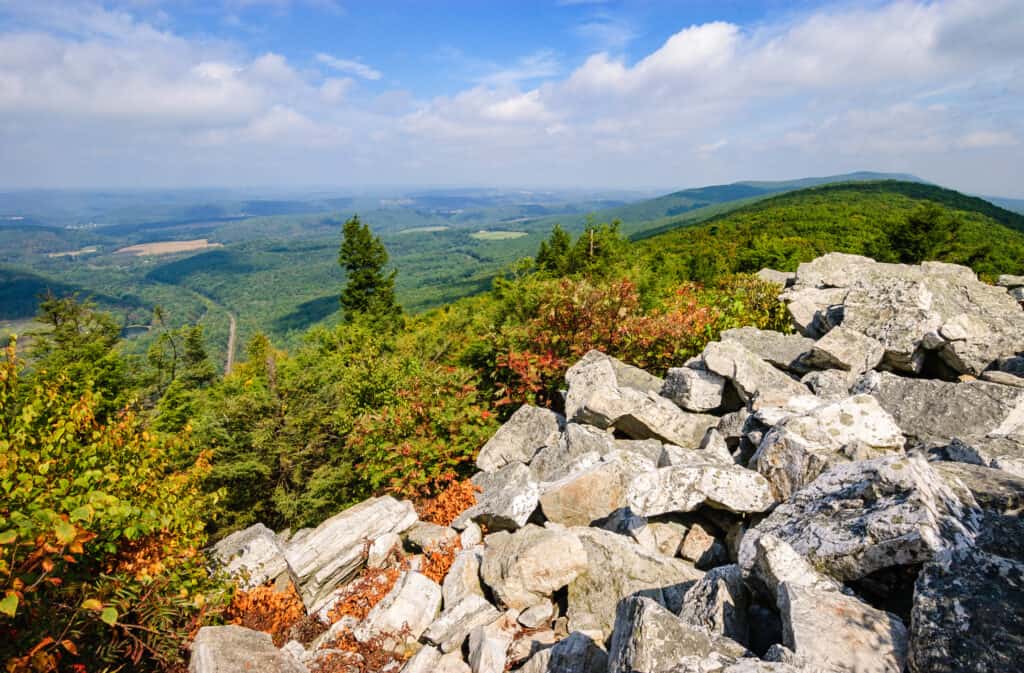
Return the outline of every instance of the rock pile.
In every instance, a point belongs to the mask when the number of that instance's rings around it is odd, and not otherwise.
[[[258,525],[219,542],[214,555],[247,585],[294,581],[310,613],[325,614],[348,581],[399,543],[412,552],[457,537],[463,547],[440,585],[417,572],[416,556],[385,598],[361,622],[345,624],[356,636],[411,655],[401,671],[565,673],[875,673],[1022,670],[1024,663],[1024,313],[1018,303],[1024,280],[1007,278],[997,287],[982,284],[967,268],[946,264],[890,265],[851,255],[831,254],[801,266],[795,275],[762,273],[785,287],[783,295],[800,335],[785,335],[748,328],[732,330],[663,380],[598,352],[587,353],[566,375],[565,416],[531,406],[519,409],[479,452],[478,501],[448,528],[419,523],[411,505],[386,496],[366,501],[311,529],[283,538]],[[279,650],[266,637],[237,627],[206,627],[195,640],[192,673],[316,670],[326,651],[292,641]]]

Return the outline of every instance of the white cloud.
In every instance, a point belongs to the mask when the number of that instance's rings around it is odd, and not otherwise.
[[[323,53],[319,53],[316,57],[316,60],[338,71],[354,75],[367,80],[379,80],[382,76],[381,72],[357,60],[339,58]]]
[[[1003,131],[981,130],[967,133],[958,140],[957,146],[968,149],[978,149],[998,147],[1011,147],[1019,144],[1019,140],[1011,133]]]

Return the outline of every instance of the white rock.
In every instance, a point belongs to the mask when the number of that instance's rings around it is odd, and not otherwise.
[[[576,535],[568,531],[547,529],[529,524],[515,533],[500,532],[486,536],[481,573],[484,581],[504,605],[510,608],[521,610],[548,599],[552,593],[568,584],[587,567],[587,554]]]
[[[674,512],[690,512],[704,505],[739,513],[764,512],[774,504],[769,483],[762,475],[738,466],[724,466],[720,464],[664,467],[647,474],[637,475],[628,488],[628,502],[633,511],[643,517]]]
[[[494,622],[502,614],[484,598],[470,593],[457,603],[447,608],[423,633],[423,638],[428,642],[439,647],[445,654],[459,649],[469,634],[474,628]]]
[[[563,422],[560,416],[549,410],[525,404],[517,410],[480,450],[476,463],[478,468],[484,471],[494,471],[512,462],[528,463],[540,448],[558,443],[560,429]]]
[[[354,633],[358,640],[365,642],[375,637],[384,637],[385,647],[398,647],[419,638],[436,617],[441,607],[442,595],[441,588],[434,582],[417,572],[406,572],[401,576],[392,589],[370,612]]]

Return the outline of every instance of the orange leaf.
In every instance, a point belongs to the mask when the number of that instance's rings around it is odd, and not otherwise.
[[[70,640],[65,639],[60,642],[61,646],[67,651],[73,655],[78,656],[78,651],[76,645]]]

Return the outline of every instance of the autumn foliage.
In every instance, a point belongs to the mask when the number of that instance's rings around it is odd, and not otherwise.
[[[450,526],[460,514],[476,504],[476,494],[480,489],[473,484],[468,478],[463,480],[452,480],[435,496],[422,500],[417,508],[420,520],[443,526]]]
[[[286,591],[282,591],[273,586],[261,586],[248,591],[236,591],[226,612],[226,617],[229,623],[264,632],[271,635],[276,646],[280,647],[290,639],[293,630],[306,616],[304,605],[293,585],[289,585]]]

